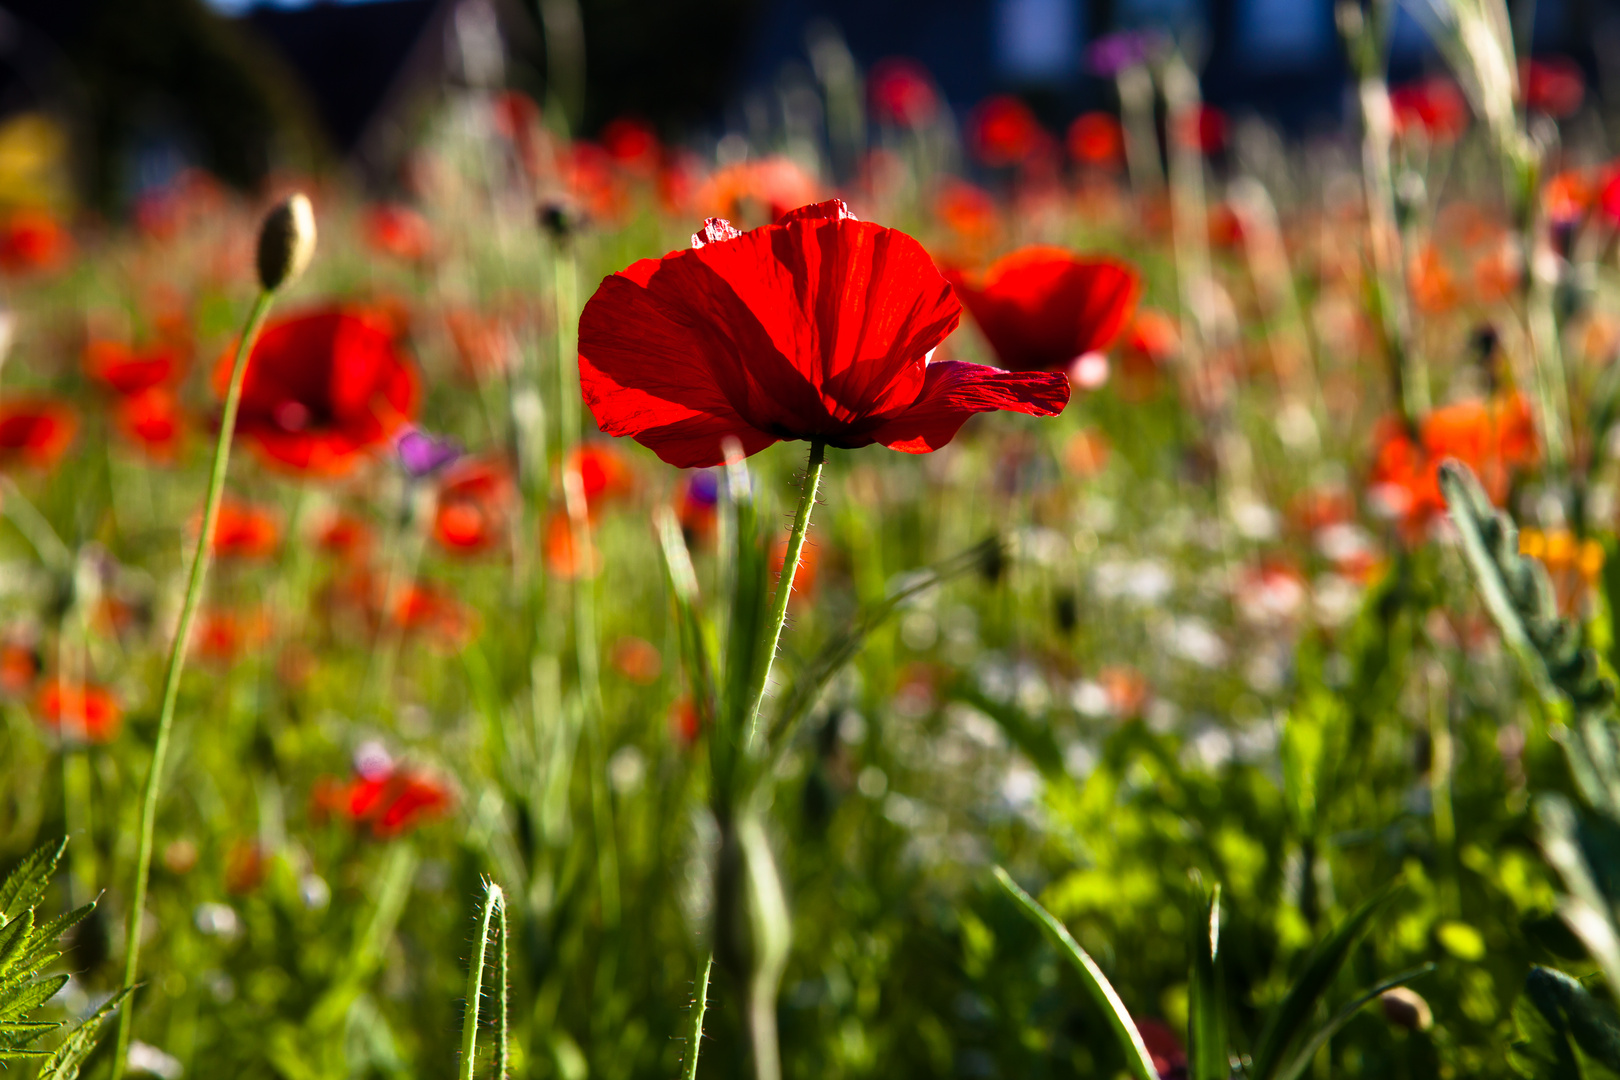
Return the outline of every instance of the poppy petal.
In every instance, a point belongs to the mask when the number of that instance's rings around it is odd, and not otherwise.
[[[1141,284],[1138,273],[1125,263],[1105,258],[1080,258],[1061,248],[1037,246],[1013,253],[994,264],[979,283],[957,272],[946,275],[1006,370],[1060,370],[1085,353],[1105,349],[1114,341],[1134,310]]]
[[[897,450],[913,453],[929,453],[947,444],[971,415],[985,411],[1008,410],[1039,416],[1052,416],[1061,413],[1069,400],[1070,386],[1065,374],[1048,372],[1011,372],[961,361],[941,361],[929,364],[924,391],[910,408],[869,433],[872,440]]]

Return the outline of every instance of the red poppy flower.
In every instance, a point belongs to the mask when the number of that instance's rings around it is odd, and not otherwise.
[[[470,555],[487,552],[501,543],[506,534],[507,512],[515,491],[509,472],[502,462],[490,459],[464,459],[446,472],[439,488],[433,528],[434,539],[440,546],[453,553]]]
[[[661,146],[657,135],[645,121],[621,116],[609,123],[603,130],[600,137],[601,144],[611,158],[621,167],[637,172],[650,172],[656,167],[661,154]]]
[[[85,373],[118,395],[132,395],[171,383],[182,373],[182,358],[178,349],[168,344],[160,344],[144,350],[136,350],[120,343],[109,341],[92,341],[86,348],[84,358]]]
[[[355,515],[338,511],[322,522],[316,531],[316,541],[321,550],[340,559],[351,561],[360,561],[369,550],[372,542],[372,532],[368,522]]]
[[[221,502],[210,548],[215,557],[226,559],[262,559],[272,554],[276,548],[279,532],[275,519],[267,509],[227,500]],[[201,511],[193,519],[191,527],[194,532],[201,527]]]
[[[928,362],[929,353],[957,326],[961,310],[952,292],[919,244],[904,233],[856,220],[837,200],[795,210],[772,225],[741,234],[724,221],[710,219],[690,249],[639,262],[605,280],[581,314],[579,353],[583,395],[603,433],[634,437],[672,465],[689,467],[719,465],[723,440],[735,437],[749,455],[781,439],[814,439],[847,449],[877,443],[919,454],[947,444],[972,413],[1002,409],[1054,416],[1068,403],[1068,383],[1060,375],[1006,372],[962,362]]]
[[[318,781],[312,795],[312,808],[317,818],[335,816],[344,819],[353,827],[367,829],[374,839],[389,839],[408,834],[424,823],[447,816],[454,804],[453,792],[446,783],[426,771],[389,764],[353,777],[347,784],[328,776]]]
[[[568,466],[579,473],[588,511],[594,516],[605,503],[628,496],[635,488],[635,478],[629,463],[619,451],[612,446],[599,443],[585,443],[571,451],[568,457]]]
[[[1521,91],[1524,103],[1528,109],[1556,118],[1565,118],[1578,111],[1584,98],[1585,80],[1581,67],[1570,58],[1556,56],[1522,61],[1520,67]]]
[[[377,252],[405,261],[413,262],[423,260],[430,254],[433,245],[431,230],[425,218],[415,210],[399,204],[385,204],[369,208],[364,219],[364,234],[369,245]]]
[[[1107,258],[1083,258],[1057,247],[1034,246],[1012,253],[993,264],[981,279],[970,279],[956,271],[947,271],[947,278],[984,333],[1002,366],[1011,371],[1055,371],[1065,369],[1081,355],[1108,348],[1130,317],[1140,290],[1140,278],[1129,265]]]
[[[269,327],[254,347],[247,370],[236,431],[269,465],[314,475],[338,475],[351,469],[366,453],[386,445],[391,436],[415,415],[419,393],[417,375],[396,348],[391,324],[376,313],[357,309],[327,308],[284,320]],[[226,355],[215,372],[216,386],[221,392],[228,383],[232,358]]]
[[[1470,120],[1470,112],[1465,97],[1455,83],[1443,77],[1436,76],[1392,89],[1390,95],[1395,134],[1405,138],[1421,132],[1433,143],[1448,144],[1456,140],[1466,130]]]
[[[0,405],[0,470],[21,465],[38,469],[48,469],[56,463],[71,443],[77,429],[77,416],[66,403],[45,399],[6,402]]]
[[[1538,448],[1529,405],[1523,396],[1515,393],[1492,401],[1464,401],[1433,411],[1421,421],[1418,440],[1414,441],[1403,426],[1392,419],[1380,425],[1374,462],[1369,477],[1369,496],[1377,509],[1400,522],[1409,538],[1415,538],[1446,508],[1438,479],[1438,466],[1448,458],[1456,458],[1473,469],[1491,499],[1498,504],[1506,497],[1513,471],[1538,460]]]
[[[269,622],[262,611],[250,611],[241,613],[221,609],[201,612],[193,633],[190,647],[199,660],[226,668],[235,663],[247,649],[262,643],[269,636]]]
[[[91,684],[70,682],[56,675],[43,685],[35,698],[34,711],[41,722],[48,728],[71,738],[94,743],[106,743],[118,734],[121,724],[121,710],[116,700],[107,689]]]
[[[632,636],[618,638],[612,647],[610,655],[613,667],[634,682],[645,685],[655,682],[662,672],[662,656],[657,647],[643,638]]]
[[[68,232],[51,213],[39,209],[14,210],[0,225],[0,267],[9,272],[50,271],[65,265],[73,245]]]
[[[476,615],[447,590],[426,582],[418,582],[397,590],[391,602],[386,596],[387,589],[378,589],[378,596],[388,621],[407,633],[424,637],[431,646],[453,652],[466,644],[476,634]]]
[[[1023,163],[1038,149],[1044,134],[1034,114],[1023,101],[1011,95],[997,95],[982,102],[974,109],[968,120],[968,142],[975,156],[983,165],[1001,167]]]
[[[939,100],[927,69],[915,61],[904,58],[887,58],[874,65],[868,77],[868,94],[872,112],[879,122],[904,127],[923,127],[931,123],[938,114]]]
[[[0,645],[0,692],[11,697],[20,697],[33,687],[35,679],[42,673],[42,664],[37,644],[30,640],[9,640]]]
[[[155,461],[169,462],[175,459],[184,431],[184,419],[178,399],[172,390],[160,386],[123,397],[116,404],[113,411],[114,424],[123,436]]]
[[[1083,113],[1071,123],[1067,133],[1067,145],[1071,158],[1083,164],[1098,166],[1112,166],[1122,159],[1124,151],[1123,131],[1119,122],[1112,114],[1101,111]]]

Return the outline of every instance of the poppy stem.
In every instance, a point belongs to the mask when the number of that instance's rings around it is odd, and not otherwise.
[[[812,440],[799,506],[790,533],[767,627],[767,647],[751,698],[746,746],[752,747],[759,725],[759,714],[785,622],[787,611],[826,457],[826,443],[820,440]]]
[[[492,882],[486,882],[486,895],[475,948],[469,967],[462,1033],[462,1046],[459,1073],[460,1080],[471,1080],[475,1072],[477,1030],[482,996],[487,947],[493,935],[499,937],[499,952],[496,959],[496,980],[498,987],[497,1042],[495,1068],[496,1080],[505,1080],[507,1069],[507,952],[505,898],[500,886]]]
[[[705,958],[694,985],[694,993],[689,1012],[688,1036],[680,1080],[696,1080],[702,1030],[707,1004],[710,976],[714,960],[712,951]]]
[[[156,808],[170,741],[187,644],[200,601],[211,552],[210,541],[216,526],[248,360],[276,295],[273,290],[261,290],[250,313],[235,355],[210,473],[205,505],[180,616],[167,665],[157,732],[143,792],[134,888],[127,917],[125,966],[123,984],[126,993],[131,992],[137,976],[141,941],[140,929],[146,899],[154,839]],[[122,1080],[127,1063],[134,1008],[132,1001],[121,1008],[110,1080]]]

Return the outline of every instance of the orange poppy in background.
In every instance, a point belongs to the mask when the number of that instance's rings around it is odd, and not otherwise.
[[[1442,314],[1454,308],[1463,297],[1452,274],[1434,245],[1429,244],[1416,251],[1409,261],[1407,270],[1408,286],[1413,302],[1420,311],[1430,314]]]
[[[373,541],[372,531],[368,522],[357,515],[339,510],[330,515],[316,530],[315,537],[319,548],[326,553],[347,561],[358,561],[368,553]]]
[[[216,558],[251,560],[266,558],[275,552],[279,536],[279,528],[273,515],[265,508],[226,499],[221,502],[215,527],[209,548]],[[193,517],[191,527],[194,532],[201,528],[201,511]]]
[[[785,157],[769,157],[758,160],[736,163],[723,167],[710,176],[696,195],[696,211],[707,216],[718,216],[740,221],[774,221],[789,210],[814,202],[820,193],[820,185],[797,162]]]
[[[582,553],[577,546],[572,522],[567,513],[559,509],[548,514],[544,524],[542,542],[545,561],[549,572],[555,577],[563,579],[594,576],[599,569],[600,559],[594,544],[587,540],[586,549]]]
[[[121,727],[122,713],[117,701],[109,690],[93,684],[65,680],[59,675],[51,678],[39,689],[34,702],[34,712],[44,726],[67,737],[78,738],[91,743],[107,743],[117,735]]]
[[[589,512],[593,518],[606,503],[627,497],[635,489],[635,475],[625,455],[609,444],[596,442],[582,444],[569,453],[567,465],[578,472]]]
[[[12,273],[43,272],[59,269],[67,263],[72,251],[72,240],[67,230],[54,215],[44,209],[29,208],[12,211],[0,224],[0,268]]]
[[[618,639],[611,648],[611,663],[615,669],[636,683],[647,685],[656,681],[662,670],[662,656],[657,647],[643,638],[628,635]]]
[[[1415,537],[1446,509],[1439,483],[1438,468],[1445,460],[1454,458],[1471,468],[1494,503],[1500,505],[1507,495],[1514,471],[1534,464],[1540,456],[1528,401],[1515,392],[1491,400],[1468,400],[1434,410],[1421,421],[1416,441],[1401,423],[1390,418],[1379,425],[1375,454],[1369,477],[1369,497],[1379,512],[1398,521],[1409,537]]]
[[[191,640],[191,649],[200,661],[226,667],[235,663],[247,650],[264,642],[269,634],[269,623],[263,611],[236,612],[223,609],[214,609],[200,613]]]
[[[806,604],[813,593],[817,579],[820,557],[819,545],[810,540],[802,546],[800,561],[793,578],[790,602],[796,605]],[[788,538],[784,536],[778,539],[772,549],[771,560],[773,589],[778,583],[786,560]]]
[[[72,442],[78,427],[77,415],[67,403],[52,399],[38,398],[0,403],[0,470],[20,466],[43,470],[48,469],[57,463]]]
[[[477,633],[476,614],[447,590],[427,582],[419,581],[399,589],[391,600],[386,595],[387,589],[379,589],[380,605],[388,622],[409,634],[422,636],[434,647],[450,651],[458,650],[470,641]]]
[[[1017,251],[995,262],[982,277],[971,278],[957,271],[946,271],[945,276],[990,343],[1002,368],[1012,371],[1048,371],[1065,369],[1080,356],[1109,348],[1131,315],[1142,285],[1135,270],[1123,262],[1105,257],[1081,257],[1059,247],[1036,246]]]
[[[376,252],[408,262],[418,262],[427,258],[433,250],[432,231],[426,219],[412,208],[399,204],[380,204],[367,209],[363,221],[363,232],[368,245]]]
[[[449,552],[466,555],[485,553],[498,546],[506,535],[509,508],[515,492],[511,475],[504,462],[489,458],[461,460],[445,473],[439,487],[432,533],[436,543]]]
[[[268,466],[315,476],[341,475],[384,446],[398,430],[415,416],[420,394],[418,376],[396,345],[394,327],[384,315],[361,308],[329,307],[282,320],[267,328],[253,349],[246,374],[236,432]],[[233,358],[226,354],[215,371],[216,389],[223,393],[229,378]]]

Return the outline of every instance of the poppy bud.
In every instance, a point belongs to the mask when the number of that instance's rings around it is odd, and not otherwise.
[[[1392,988],[1380,995],[1380,1005],[1385,1017],[1391,1024],[1409,1030],[1428,1031],[1433,1024],[1432,1009],[1420,995],[1405,986]]]
[[[267,213],[261,228],[257,251],[257,269],[262,288],[268,292],[276,291],[294,282],[305,271],[313,255],[316,239],[316,229],[312,206],[306,195],[296,192]]]
[[[584,216],[579,206],[571,200],[564,197],[551,197],[542,200],[536,210],[537,222],[553,241],[562,242],[569,240],[584,225]]]

